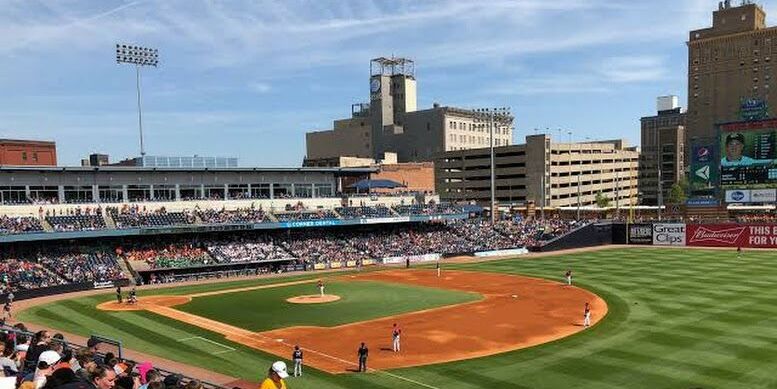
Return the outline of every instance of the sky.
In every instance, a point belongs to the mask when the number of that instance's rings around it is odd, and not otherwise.
[[[305,153],[304,132],[331,128],[333,120],[350,116],[350,104],[369,101],[369,59],[382,56],[402,56],[415,60],[419,110],[436,103],[466,108],[510,106],[516,118],[515,144],[540,129],[563,141],[594,139],[625,138],[632,144],[639,144],[639,117],[655,114],[655,97],[675,93],[686,107],[688,30],[709,27],[718,1],[706,0],[545,0],[423,1],[343,0],[213,1],[195,0],[125,1],[113,0],[69,1],[0,0],[0,138],[56,140],[60,165],[78,165],[81,158],[93,152],[109,153],[112,161],[139,155],[134,66],[115,63],[115,43],[136,44],[160,49],[160,67],[142,69],[143,110],[146,151],[149,155],[237,156],[242,166],[300,166]],[[777,14],[777,0],[765,3],[767,14]]]

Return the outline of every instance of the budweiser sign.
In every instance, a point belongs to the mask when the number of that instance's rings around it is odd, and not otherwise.
[[[688,241],[689,244],[698,243],[715,243],[729,245],[734,245],[739,239],[745,231],[747,227],[743,226],[733,227],[722,229],[712,229],[699,225]]]

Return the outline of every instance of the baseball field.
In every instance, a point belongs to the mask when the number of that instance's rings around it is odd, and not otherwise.
[[[773,271],[777,251],[748,251],[738,260],[735,251],[644,248],[617,248],[545,257],[444,265],[442,277],[437,278],[434,269],[390,269],[357,273],[326,274],[326,293],[339,296],[340,300],[324,304],[290,304],[285,299],[316,293],[317,274],[139,291],[141,304],[129,310],[112,310],[113,292],[35,305],[18,314],[20,320],[83,336],[97,334],[122,340],[124,347],[255,382],[262,378],[271,362],[289,354],[294,342],[307,349],[305,375],[288,381],[290,388],[452,388],[767,388],[777,386],[772,366],[777,366],[777,328],[773,325],[777,310],[777,272]],[[355,359],[358,339],[365,339],[370,347],[370,373],[363,374],[347,372]],[[391,323],[398,322],[404,328],[401,353],[389,352]],[[592,302],[594,326],[585,330],[581,326],[583,302]],[[573,269],[576,288],[563,287],[561,283],[565,270]]]

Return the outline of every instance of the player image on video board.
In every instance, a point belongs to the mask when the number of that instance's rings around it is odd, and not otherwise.
[[[771,186],[777,184],[777,166],[774,161],[777,156],[777,129],[777,120],[746,122],[725,124],[720,127],[720,179],[721,185],[739,188]]]
[[[758,161],[743,154],[745,147],[745,136],[741,133],[732,133],[725,136],[724,155],[721,161],[721,166],[725,167],[738,166],[745,166],[754,164],[763,161]],[[772,161],[766,160],[767,163]]]

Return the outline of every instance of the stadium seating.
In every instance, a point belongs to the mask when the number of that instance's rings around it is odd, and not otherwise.
[[[360,206],[362,207],[338,207],[334,210],[345,219],[368,218],[381,218],[394,216],[391,211],[387,206],[378,205],[374,207]]]
[[[322,209],[323,210],[311,211],[305,211],[283,212],[273,212],[278,221],[282,222],[295,221],[320,220],[327,219],[337,219],[337,215],[332,212],[332,210]]]
[[[104,229],[106,225],[102,215],[68,215],[64,216],[47,216],[45,219],[47,223],[51,226],[54,231],[62,232],[63,231],[82,231]]]
[[[227,210],[223,209],[219,210],[209,209],[204,210],[196,209],[194,213],[203,223],[208,224],[244,223],[261,223],[267,221],[267,215],[262,209],[246,208],[241,208],[234,210]]]
[[[117,228],[122,229],[126,228],[153,227],[191,224],[195,222],[195,217],[189,212],[167,212],[165,208],[161,208],[153,211],[148,211],[134,207],[126,207],[120,210],[113,207],[108,207],[107,212],[113,219]]]
[[[0,219],[0,234],[17,234],[33,232],[39,232],[43,231],[43,226],[37,218],[29,217],[14,217],[2,216]]]

